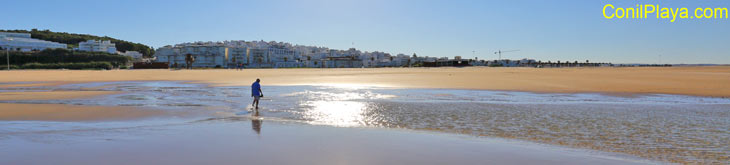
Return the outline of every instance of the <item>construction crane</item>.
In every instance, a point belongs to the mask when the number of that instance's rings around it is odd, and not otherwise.
[[[501,54],[504,53],[512,52],[521,51],[519,50],[513,50],[503,51],[499,50],[496,52],[493,53],[495,54],[499,54],[499,60],[501,60]]]

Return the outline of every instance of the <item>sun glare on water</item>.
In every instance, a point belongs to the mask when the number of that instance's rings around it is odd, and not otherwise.
[[[345,89],[349,89],[353,90],[362,89],[383,88],[385,88],[394,87],[394,86],[387,84],[375,84],[371,83],[367,84],[363,83],[308,83],[304,84],[285,84],[287,85],[291,85],[296,86],[300,85],[305,86],[316,86],[327,87]]]
[[[384,94],[371,90],[379,87],[356,84],[330,84],[323,86],[317,86],[318,90],[307,90],[299,92],[295,92],[281,95],[287,97],[299,97],[304,99],[299,101],[299,106],[303,117],[312,124],[327,125],[342,127],[351,127],[367,125],[368,119],[367,112],[370,110],[368,106],[370,102],[374,100],[394,98],[395,95]]]
[[[357,126],[361,125],[365,118],[363,114],[366,107],[364,103],[355,101],[312,101],[304,103],[305,105],[312,108],[305,112],[305,116],[310,119],[312,124],[319,124],[336,126],[343,127],[348,127]]]

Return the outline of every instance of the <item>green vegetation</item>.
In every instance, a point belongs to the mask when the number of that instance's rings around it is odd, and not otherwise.
[[[48,63],[44,64],[38,63],[28,63],[21,66],[20,69],[104,69],[108,70],[112,69],[112,65],[108,62],[90,62],[86,63]]]
[[[0,65],[0,70],[6,70],[8,69],[7,65],[3,64],[4,65]],[[21,69],[16,65],[10,65],[10,69],[14,70],[19,69]]]
[[[69,69],[105,69],[118,68],[127,65],[131,58],[131,57],[101,52],[80,52],[74,51],[74,52],[64,49],[47,49],[39,52],[10,52],[10,58],[11,68],[14,66],[20,69],[58,69],[62,68]],[[5,61],[6,55],[4,51],[0,51],[0,61]]]
[[[115,43],[117,50],[122,52],[129,51],[137,51],[143,54],[144,57],[150,57],[154,54],[154,50],[152,47],[138,43],[131,42],[117,39],[106,36],[101,37],[85,34],[77,34],[62,32],[54,32],[47,30],[42,30],[32,29],[31,31],[23,30],[0,30],[0,32],[30,33],[32,38],[49,41],[57,42],[66,44],[73,48],[78,47],[78,43],[83,41],[92,40],[111,40],[112,43]]]

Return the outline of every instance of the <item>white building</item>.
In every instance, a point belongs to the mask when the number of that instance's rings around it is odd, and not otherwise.
[[[62,48],[66,49],[68,45],[54,42],[35,39],[31,38],[31,34],[27,33],[20,33],[0,32],[0,46],[3,50],[8,49],[19,51],[38,51],[46,49]]]
[[[81,51],[98,52],[105,52],[113,54],[117,54],[117,50],[116,49],[115,44],[108,40],[107,41],[87,40],[89,41],[80,42],[77,50]]]
[[[362,61],[363,68],[364,67],[378,67],[378,63],[381,59],[385,58],[385,54],[387,53],[381,52],[376,51],[374,52],[366,52],[361,55],[360,58]]]
[[[434,62],[438,61],[436,57],[420,57],[404,54],[392,55],[389,53],[374,51],[375,52],[363,52],[354,48],[343,50],[331,49],[324,47],[306,46],[280,42],[250,41],[236,40],[238,41],[206,42],[201,42],[183,43],[172,46],[168,46],[160,48],[156,51],[155,57],[157,62],[169,62],[172,67],[175,63],[180,67],[185,64],[185,55],[190,54],[197,57],[192,67],[214,67],[219,66],[227,68],[234,68],[240,64],[247,68],[288,68],[297,67],[320,68],[349,68],[372,67],[407,67],[416,64],[430,61]]]
[[[400,53],[401,54],[397,54],[391,61],[391,66],[394,67],[400,67],[409,66],[409,61],[410,63],[411,56]]]
[[[127,51],[123,53],[120,53],[120,55],[132,57],[133,59],[137,60],[137,61],[142,59],[143,54],[139,52],[135,51]]]
[[[256,48],[252,49],[248,49],[248,53],[247,58],[249,62],[250,63],[245,63],[246,67],[260,68],[271,68],[273,67],[273,63],[271,61],[270,55],[268,49]]]
[[[244,56],[246,55],[232,54],[227,46],[212,44],[207,44],[205,45],[186,45],[166,46],[157,49],[155,55],[157,62],[168,62],[171,67],[177,66],[180,67],[184,67],[186,63],[185,59],[188,54],[192,55],[195,59],[191,67],[202,68],[213,68],[217,67],[226,68],[231,67],[234,63],[232,57]]]
[[[269,47],[268,50],[268,54],[270,61],[273,65],[274,68],[286,68],[299,67],[298,61],[299,57],[295,56],[298,55],[292,50],[282,46],[276,46],[274,47]]]
[[[248,51],[249,51],[247,47],[229,47],[229,48],[228,52],[230,57],[230,61],[227,63],[228,68],[235,68],[240,64],[244,65],[249,63],[250,62],[248,58]]]

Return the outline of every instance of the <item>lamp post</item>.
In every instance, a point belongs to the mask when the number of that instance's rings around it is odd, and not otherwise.
[[[7,38],[8,42],[8,46],[5,48],[6,50],[7,69],[8,71],[10,70],[9,59],[9,49],[10,41],[14,40],[11,38]]]

